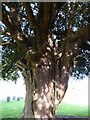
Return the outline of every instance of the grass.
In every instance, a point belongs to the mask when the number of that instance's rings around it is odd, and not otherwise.
[[[2,113],[1,116],[4,118],[15,118],[19,117],[22,113],[24,105],[24,100],[16,101],[13,100],[9,102],[3,101],[2,102],[2,107],[1,105],[2,111],[1,109]]]
[[[88,106],[72,105],[67,103],[62,102],[59,106],[56,112],[57,115],[61,115],[74,116],[82,117],[86,117],[90,116],[90,114],[88,110]]]
[[[0,116],[2,116],[4,118],[15,118],[20,117],[20,116],[22,113],[24,105],[24,100],[16,101],[13,100],[9,102],[3,101],[2,100],[2,104],[0,103],[2,106],[0,107],[2,110],[2,115],[0,112]],[[72,105],[62,102],[59,106],[56,112],[57,115],[64,115],[75,116],[79,116],[83,117],[88,116],[88,107],[86,106],[82,106],[84,107],[76,105]],[[90,117],[90,114],[89,115]]]

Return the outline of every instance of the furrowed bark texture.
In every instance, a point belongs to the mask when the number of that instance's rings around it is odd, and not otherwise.
[[[48,60],[49,59],[43,58],[44,63],[43,64],[41,67],[37,67],[37,68],[33,70],[33,79],[31,79],[30,74],[32,73],[27,74],[27,77],[25,77],[26,93],[25,103],[24,112],[24,118],[28,118],[43,119],[50,119],[55,117],[55,112],[57,108],[64,96],[68,86],[69,72],[69,63],[64,60],[64,61],[61,72],[61,77],[57,76],[56,76],[55,72],[56,72],[55,70],[57,66],[54,65],[56,64],[50,64]],[[66,56],[66,61],[67,61],[68,58]]]
[[[39,49],[39,45],[42,45],[42,47],[40,46],[42,52],[42,56],[40,56],[39,60],[38,65],[36,68],[32,68],[31,66],[32,72],[32,73],[27,71],[30,71],[29,66],[28,68],[29,63],[27,63],[27,67],[26,76],[27,79],[25,80],[26,88],[26,94],[24,114],[24,118],[32,118],[34,117],[36,119],[46,119],[44,118],[50,119],[51,117],[51,119],[55,117],[55,112],[57,108],[64,96],[68,86],[68,81],[70,72],[72,67],[71,62],[73,55],[73,51],[71,47],[72,44],[71,39],[70,41],[68,37],[64,43],[63,48],[61,52],[61,57],[59,57],[59,61],[60,69],[58,68],[58,64],[57,64],[53,50],[53,45],[51,45],[52,49],[50,52],[49,56],[47,55],[45,50],[46,50],[44,46],[43,41],[48,41],[49,38],[47,39],[46,35],[43,36],[38,33],[37,37],[38,43],[38,44],[37,48]],[[42,42],[42,44],[40,44],[40,39]],[[27,55],[27,60],[29,57],[29,55]],[[50,39],[51,41],[53,40],[51,39]],[[38,55],[40,54],[39,52]],[[57,74],[58,73],[60,74]]]
[[[58,83],[60,84],[58,84],[54,83],[53,79],[49,80],[51,79],[47,79],[45,74],[41,72],[39,75],[39,81],[41,82],[38,82],[39,86],[40,86],[36,93],[35,94],[36,101],[34,103],[34,109],[35,117],[38,118],[54,118],[55,116],[55,112],[59,104],[63,98],[67,88],[67,84]],[[47,81],[47,82],[44,81],[48,80]]]
[[[26,71],[28,74],[23,73],[24,78],[25,82],[26,91],[25,104],[24,109],[23,118],[34,118],[33,113],[32,105],[33,97],[33,86],[32,82],[31,73]]]

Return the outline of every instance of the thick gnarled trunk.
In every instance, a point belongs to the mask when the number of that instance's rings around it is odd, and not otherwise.
[[[25,105],[24,114],[24,118],[33,118],[38,119],[36,118],[43,119],[50,119],[55,118],[55,111],[57,110],[58,106],[62,100],[64,96],[68,86],[68,82],[70,71],[70,51],[68,47],[69,45],[68,46],[64,46],[63,50],[60,52],[63,52],[63,54],[60,59],[60,56],[59,58],[61,62],[62,63],[58,63],[61,65],[60,70],[58,69],[57,58],[55,58],[53,46],[51,44],[51,49],[50,54],[45,54],[45,52],[43,49],[43,56],[41,56],[40,61],[39,59],[38,66],[35,68],[33,68],[32,73],[27,73],[25,82],[26,86],[26,94]],[[38,40],[41,40],[43,41],[44,37],[43,35],[43,38],[39,36]],[[59,77],[59,71],[61,75]],[[39,42],[41,41],[37,41]]]
[[[32,74],[31,73],[27,74],[27,77],[25,77],[26,93],[25,103],[24,112],[24,118],[33,118],[37,119],[37,118],[41,119],[48,118],[46,119],[54,118],[55,116],[55,112],[57,108],[64,96],[68,86],[68,82],[69,76],[68,71],[66,75],[66,71],[67,70],[63,68],[62,71],[62,73],[61,78],[56,78],[53,74],[54,70],[52,70],[52,66],[50,69],[50,66],[45,65],[40,68],[38,68],[33,71],[34,73],[33,72],[33,77],[29,77],[31,76],[28,74]]]
[[[50,119],[51,118],[55,118],[55,112],[59,104],[63,98],[67,88],[64,86],[62,86],[62,89],[57,88],[59,89],[57,90],[56,91],[56,96],[58,94],[58,95],[57,99],[55,95],[54,97],[53,95],[53,90],[54,92],[53,88],[54,90],[53,85],[53,83],[52,82],[47,86],[46,84],[44,89],[43,87],[40,92],[35,95],[39,97],[38,98],[34,103],[33,105],[35,118],[43,118],[44,119],[45,118]]]

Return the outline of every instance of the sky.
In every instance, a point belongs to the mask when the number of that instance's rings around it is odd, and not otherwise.
[[[70,104],[74,104],[84,106],[88,106],[88,77],[87,77],[82,80],[78,80],[76,81],[71,79],[73,78],[70,79],[68,89],[63,100],[63,101],[67,103],[68,102]]]
[[[22,77],[21,77],[17,80],[17,84],[13,83],[15,82],[9,81],[10,82],[2,81],[0,83],[0,99],[6,98],[8,96],[12,96],[10,97],[17,96],[15,97],[23,96],[24,98],[25,94],[25,85]]]

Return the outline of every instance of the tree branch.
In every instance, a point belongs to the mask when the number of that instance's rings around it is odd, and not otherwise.
[[[23,5],[26,10],[28,20],[29,20],[34,27],[38,26],[37,25],[36,19],[34,15],[33,16],[33,12],[29,3],[25,2],[23,2]]]
[[[75,33],[74,38],[78,38],[77,37],[81,40],[85,40],[90,39],[90,23],[88,23],[88,24]]]
[[[22,61],[18,61],[17,64],[17,66],[23,70],[24,69],[28,69],[28,68]]]
[[[44,11],[43,17],[44,21],[44,24],[47,25],[48,25],[48,23],[50,15],[50,8],[51,10],[50,5],[51,3],[44,2],[43,5],[44,3],[44,9],[43,7]]]
[[[6,11],[3,5],[2,8],[2,21],[6,26],[8,28],[11,34],[13,31],[13,29],[12,24],[10,20],[10,17],[8,13],[6,13]]]
[[[2,42],[0,45],[2,46],[12,44],[10,41],[5,41],[7,42]]]
[[[81,46],[83,41],[90,39],[90,24],[87,24],[87,25],[83,27],[79,30],[73,35],[69,36],[70,39],[69,44],[71,44],[70,49],[73,51],[74,55],[73,53],[74,56],[72,57],[76,57],[79,53],[79,49]],[[75,47],[75,43],[76,45],[76,50]]]

